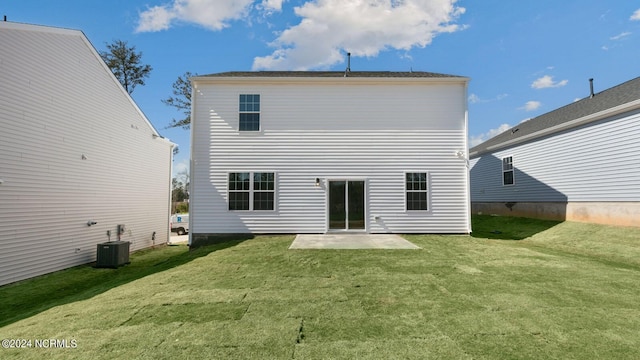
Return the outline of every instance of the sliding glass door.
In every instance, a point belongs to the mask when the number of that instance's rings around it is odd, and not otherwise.
[[[365,230],[365,181],[357,180],[352,181],[329,181],[329,230]]]

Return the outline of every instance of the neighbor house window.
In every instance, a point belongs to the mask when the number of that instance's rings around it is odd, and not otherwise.
[[[503,185],[513,185],[514,183],[514,175],[513,160],[511,156],[510,157],[506,157],[502,159],[502,169],[503,181]]]
[[[239,94],[239,131],[260,131],[260,94]]]
[[[423,210],[421,211],[428,210],[428,193],[427,172],[413,172],[411,173],[406,173],[406,208],[408,211]]]
[[[275,173],[265,172],[257,172],[253,173],[245,172],[239,173],[229,173],[229,192],[228,196],[229,202],[229,210],[247,210],[251,211],[270,210],[275,210]]]

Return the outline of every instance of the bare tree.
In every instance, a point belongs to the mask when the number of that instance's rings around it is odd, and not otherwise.
[[[172,213],[183,212],[188,212],[188,205],[189,193],[188,191],[190,183],[190,176],[189,171],[185,169],[177,174],[172,180]]]

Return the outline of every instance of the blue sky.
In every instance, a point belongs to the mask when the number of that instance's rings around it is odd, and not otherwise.
[[[160,101],[171,95],[171,84],[186,71],[202,74],[230,71],[268,70],[345,70],[347,50],[352,53],[351,70],[428,71],[467,76],[471,78],[469,86],[469,135],[472,146],[520,122],[547,112],[589,95],[589,78],[594,78],[595,92],[600,91],[640,75],[640,1],[618,0],[482,0],[177,0],[0,0],[0,13],[10,21],[82,30],[97,49],[103,51],[112,40],[125,40],[143,54],[141,61],[154,67],[145,86],[136,87],[132,95],[138,105],[163,136],[180,145],[180,152],[174,160],[174,171],[179,172],[188,166],[189,132],[181,129],[165,129],[172,119],[181,115]]]

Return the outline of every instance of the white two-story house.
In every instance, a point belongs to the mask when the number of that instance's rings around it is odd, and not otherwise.
[[[212,241],[220,234],[360,232],[371,233],[470,233],[469,183],[467,157],[467,78],[426,72],[227,72],[192,78],[191,239],[191,245]]]

